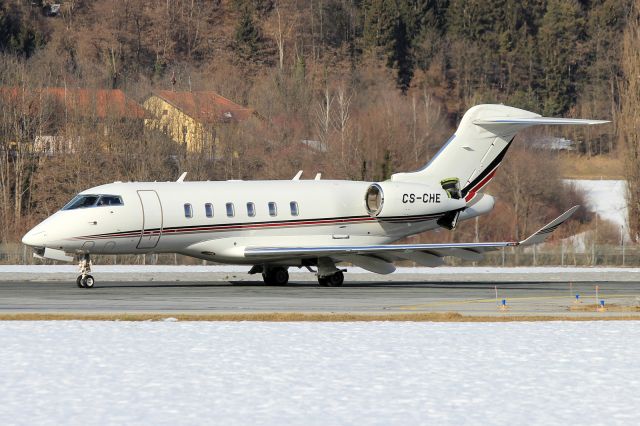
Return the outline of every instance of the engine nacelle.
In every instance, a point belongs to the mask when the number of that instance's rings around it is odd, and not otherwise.
[[[404,216],[419,216],[442,213],[463,208],[467,205],[464,200],[451,198],[450,194],[442,188],[421,184],[386,181],[372,184],[368,187],[365,196],[365,206],[369,214],[374,217],[384,218]]]

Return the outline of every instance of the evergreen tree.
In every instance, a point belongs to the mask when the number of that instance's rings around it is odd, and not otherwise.
[[[254,23],[252,12],[249,7],[243,7],[240,19],[236,27],[235,35],[236,41],[246,59],[254,57],[258,50],[261,37],[258,29]]]
[[[45,44],[45,36],[41,29],[38,28],[36,20],[24,15],[20,9],[13,3],[6,5],[0,2],[0,52],[7,51],[23,56],[28,57],[32,55],[37,49]]]
[[[364,42],[366,47],[377,49],[386,60],[388,67],[395,69],[397,73],[396,82],[399,88],[403,91],[407,90],[413,77],[414,63],[411,52],[411,39],[407,31],[407,25],[396,0],[371,0],[365,5]]]
[[[542,20],[539,32],[538,43],[540,50],[540,55],[542,79],[543,113],[550,115],[559,115],[563,113],[576,101],[576,79],[585,69],[580,69],[582,56],[579,48],[584,36],[584,17],[580,5],[574,0],[549,0],[546,12]]]

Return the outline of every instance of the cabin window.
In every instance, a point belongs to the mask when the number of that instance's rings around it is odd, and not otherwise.
[[[214,214],[213,207],[214,206],[210,203],[206,203],[205,206],[205,213],[207,218],[212,218]]]
[[[235,215],[234,203],[226,203],[226,212],[228,217],[234,217]]]
[[[122,197],[114,195],[77,195],[68,203],[61,210],[69,210],[81,208],[97,207],[102,206],[120,206],[124,205]]]
[[[254,217],[256,214],[255,208],[255,204],[252,202],[248,202],[247,205],[247,213],[249,217]]]
[[[120,196],[106,195],[102,195],[98,201],[96,206],[119,206],[124,205]]]
[[[193,216],[192,204],[186,203],[184,205],[184,213],[186,218],[192,218]]]
[[[275,202],[269,202],[268,205],[269,215],[272,216],[276,216],[277,214],[277,206]]]
[[[290,204],[291,215],[294,216],[298,216],[299,214],[298,203],[295,201],[291,201]]]

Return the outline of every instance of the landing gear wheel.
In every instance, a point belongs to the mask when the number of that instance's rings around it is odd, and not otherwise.
[[[320,286],[324,286],[325,287],[329,286],[328,281],[326,277],[318,277],[318,282]]]
[[[344,280],[344,276],[343,272],[339,271],[327,277],[326,277],[328,284],[328,286],[333,287],[338,287],[343,285]]]
[[[77,286],[81,288],[93,288],[94,284],[94,278],[90,275],[91,269],[91,262],[89,253],[85,253],[81,258],[79,262],[79,271],[80,275],[77,277],[76,282]]]
[[[88,289],[93,288],[94,284],[94,278],[90,275],[86,275],[81,281],[83,287]]]
[[[284,286],[288,283],[289,279],[289,275],[287,269],[283,267],[274,267],[276,268],[271,268],[265,273],[263,273],[263,278],[266,285]]]

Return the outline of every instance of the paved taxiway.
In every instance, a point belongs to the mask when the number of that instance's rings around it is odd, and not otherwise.
[[[614,281],[605,279],[576,281],[564,280],[557,276],[552,280],[535,280],[536,276],[524,274],[512,280],[494,279],[489,276],[469,280],[462,275],[456,281],[451,277],[442,280],[413,277],[410,281],[405,274],[387,276],[381,281],[378,276],[366,274],[353,274],[356,279],[339,288],[319,287],[310,274],[292,274],[292,283],[285,287],[265,287],[262,282],[245,274],[230,275],[210,281],[194,280],[182,281],[168,280],[162,273],[148,279],[127,278],[121,274],[108,280],[98,280],[95,288],[89,290],[77,288],[73,279],[69,280],[29,281],[4,277],[0,282],[0,313],[37,312],[76,313],[121,312],[206,313],[239,312],[347,312],[364,313],[435,312],[457,312],[468,315],[547,315],[570,314],[570,307],[575,307],[575,294],[579,294],[583,304],[596,304],[595,286],[599,286],[599,298],[613,308],[601,315],[639,314],[634,307],[640,305],[640,281]],[[506,300],[507,310],[498,309],[502,299]],[[571,312],[572,315],[594,315],[589,312]],[[613,305],[626,307],[624,311],[614,311]],[[497,285],[498,299],[494,296]]]

